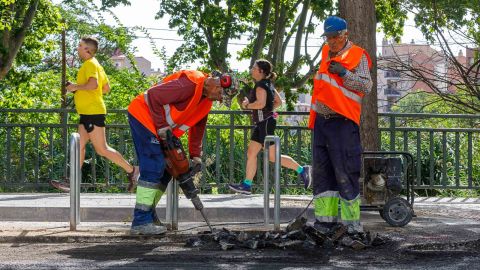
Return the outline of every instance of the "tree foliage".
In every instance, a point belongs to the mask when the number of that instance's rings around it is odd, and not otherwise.
[[[93,36],[99,39],[100,47],[96,57],[102,64],[111,79],[112,87],[112,92],[118,91],[122,93],[121,97],[116,95],[117,101],[110,101],[107,95],[106,102],[114,104],[113,108],[127,107],[129,100],[149,86],[151,82],[141,75],[138,70],[129,71],[125,70],[118,70],[112,65],[110,58],[116,50],[121,50],[134,64],[133,49],[131,43],[133,39],[133,34],[123,26],[113,13],[104,7],[100,7],[89,1],[77,0],[68,0],[59,5],[51,7],[56,11],[56,18],[49,18],[56,21],[54,25],[58,24],[54,34],[42,35],[35,33],[28,35],[15,61],[17,62],[20,68],[15,68],[11,70],[8,77],[2,81],[0,99],[4,101],[3,105],[7,108],[28,108],[25,102],[9,103],[10,99],[14,100],[15,95],[33,98],[29,103],[33,108],[48,108],[59,106],[61,98],[56,94],[60,94],[61,80],[60,75],[62,66],[61,59],[61,37],[60,30],[65,29],[66,37],[67,79],[75,82],[77,69],[81,63],[76,50],[80,38],[84,36]],[[55,95],[42,95],[42,91],[45,91],[45,87],[38,87],[37,91],[33,90],[25,92],[39,95],[36,99],[28,95],[22,95],[23,91],[28,89],[28,85],[37,84],[39,79],[49,73],[49,79],[50,89]],[[117,26],[111,26],[106,23],[106,16],[113,16],[117,21]],[[32,29],[37,29],[49,28],[46,22],[42,25],[34,22]],[[37,14],[35,18],[49,15],[39,8],[42,14]],[[115,83],[118,79],[122,84]],[[29,41],[31,38],[35,43]],[[36,48],[32,44],[38,45]]]
[[[2,0],[0,3],[0,33],[0,80],[3,80],[12,67],[17,70],[11,78],[17,77],[20,69],[39,64],[43,57],[45,52],[52,51],[54,47],[52,43],[44,41],[50,35],[59,33],[61,26],[59,9],[48,0]]]
[[[271,0],[273,1],[263,1],[263,5],[256,5],[257,12],[252,19],[253,24],[250,33],[250,43],[239,54],[239,59],[250,59],[251,65],[256,59],[265,58],[271,61],[279,77],[276,82],[276,87],[285,94],[288,109],[292,110],[298,94],[307,92],[311,89],[306,83],[310,80],[312,75],[318,68],[319,59],[322,43],[318,37],[313,34],[322,20],[334,10],[333,1],[303,0],[293,1]],[[271,11],[266,10],[267,5],[271,5]]]
[[[89,28],[84,27],[83,35],[101,33],[102,41],[111,40],[116,41],[119,48],[125,51],[131,48],[121,45],[130,43],[124,29],[107,26],[102,20],[101,12],[109,12],[108,8],[120,5],[130,5],[129,0],[102,0],[102,7],[96,7],[91,1],[73,0],[65,0],[61,5],[55,5],[49,0],[0,0],[0,81],[7,76],[10,83],[14,80],[21,82],[27,80],[30,74],[51,67],[53,57],[48,54],[59,55],[59,36],[63,28],[74,30],[65,25],[65,22],[78,26],[78,22],[91,23]],[[71,36],[76,39],[79,36]],[[74,11],[80,13],[70,13]]]
[[[403,27],[404,27],[408,12],[403,8],[401,4],[404,1],[394,0],[376,0],[375,3],[376,17],[378,22],[381,22],[379,29],[384,32],[387,37],[393,37],[396,42],[400,42],[400,38],[403,34]]]
[[[198,60],[212,69],[218,69],[224,71],[230,69],[226,60],[230,55],[228,51],[229,40],[237,38],[247,31],[247,22],[252,9],[252,0],[239,1],[199,0],[190,1],[188,0],[162,0],[160,3],[160,9],[157,14],[157,18],[161,18],[167,14],[170,16],[169,25],[172,28],[176,28],[179,35],[183,37],[185,41],[176,51],[173,57],[170,58],[168,69],[170,70],[178,66],[191,63]]]

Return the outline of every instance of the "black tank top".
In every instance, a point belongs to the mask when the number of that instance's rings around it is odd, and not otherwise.
[[[274,87],[271,81],[267,79],[263,79],[263,80],[256,82],[255,86],[250,92],[249,98],[249,102],[252,103],[257,100],[256,93],[256,88],[260,88],[265,90],[267,95],[266,98],[266,103],[264,109],[259,109],[253,110],[252,117],[253,115],[253,121],[255,124],[264,120],[273,115],[274,92]]]

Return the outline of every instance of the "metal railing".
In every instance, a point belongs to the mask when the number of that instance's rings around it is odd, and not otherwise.
[[[380,113],[379,118],[379,133],[383,150],[393,150],[409,152],[414,154],[416,169],[415,189],[480,189],[480,115],[449,115]],[[73,110],[38,110],[0,109],[0,190],[15,191],[37,190],[44,191],[48,190],[48,180],[62,180],[67,174],[67,150],[68,134],[77,131],[78,119]],[[217,186],[220,192],[226,191],[224,187],[227,182],[237,182],[244,178],[246,157],[251,128],[248,113],[237,111],[212,111],[209,120],[203,142],[205,166],[200,181],[202,192],[212,192]],[[306,127],[308,112],[281,112],[276,133],[282,143],[280,152],[291,156],[301,164],[311,164],[311,133]],[[124,190],[127,183],[125,174],[122,169],[97,156],[91,146],[87,146],[86,160],[83,166],[82,188],[91,191],[101,191],[118,192]],[[125,110],[108,110],[106,135],[108,143],[132,162],[136,163],[134,150],[127,123]],[[282,170],[280,178],[282,188],[288,187],[302,189],[294,171]],[[263,179],[263,174],[260,156],[257,174],[257,179]]]
[[[379,129],[384,150],[393,151],[402,151],[412,153],[415,158],[416,177],[415,178],[414,189],[480,189],[480,144],[480,115],[456,115],[434,114],[389,114],[380,114],[384,123]],[[444,127],[440,123],[445,122],[445,126],[449,125],[448,121],[454,119],[461,123],[453,127]],[[441,125],[442,127],[427,127],[424,123],[433,123],[437,126]]]

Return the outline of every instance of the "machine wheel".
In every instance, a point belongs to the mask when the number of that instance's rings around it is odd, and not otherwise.
[[[410,204],[405,199],[398,197],[389,200],[383,207],[383,216],[381,215],[388,224],[395,227],[402,227],[409,223],[413,216],[413,212]]]

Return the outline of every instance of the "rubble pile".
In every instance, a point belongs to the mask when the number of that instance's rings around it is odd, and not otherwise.
[[[279,232],[269,232],[257,233],[241,231],[237,232],[231,231],[225,228],[202,234],[197,237],[189,238],[186,242],[186,247],[200,247],[216,241],[222,250],[228,250],[236,248],[258,249],[269,248],[279,248],[283,249],[292,248],[304,248],[308,249],[321,248],[333,249],[339,247],[349,247],[355,250],[361,250],[373,246],[377,246],[385,244],[386,240],[377,234],[373,234],[369,232],[355,233],[349,233],[346,227],[340,224],[326,232],[321,231],[313,225],[306,223],[306,219],[302,217],[294,220],[288,225],[286,229]]]

